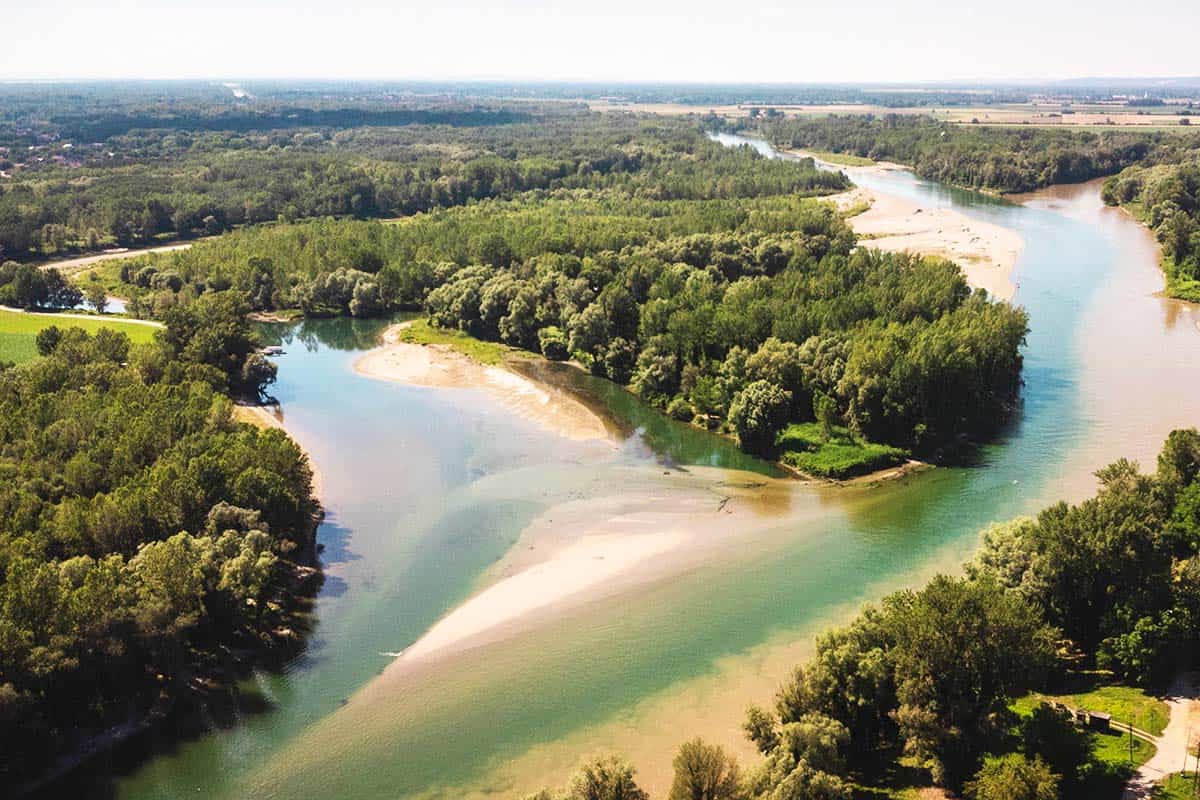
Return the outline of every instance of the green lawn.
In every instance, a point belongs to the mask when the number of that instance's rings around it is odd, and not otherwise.
[[[69,314],[26,314],[0,309],[0,362],[25,362],[38,356],[35,341],[38,331],[56,324],[59,328],[76,327],[93,333],[105,327],[119,330],[127,334],[133,342],[149,342],[157,329],[148,325],[134,323],[117,318],[110,320],[93,320]]]
[[[877,162],[871,159],[850,154],[845,154],[826,151],[807,151],[816,158],[825,162],[838,165],[856,167],[873,165]]]
[[[1156,800],[1191,800],[1200,796],[1197,792],[1197,781],[1193,774],[1177,773],[1169,776],[1160,786],[1155,795]]]
[[[417,319],[402,330],[400,340],[407,343],[426,345],[435,344],[447,346],[481,363],[492,365],[501,363],[509,352],[522,352],[503,344],[480,340],[460,331],[435,327],[426,319]]]
[[[1113,768],[1131,768],[1142,764],[1154,755],[1156,748],[1145,740],[1133,736],[1132,761],[1131,759],[1130,738],[1128,734],[1112,733],[1105,734],[1095,733],[1092,738],[1095,744],[1094,757],[1100,763]]]
[[[1057,699],[1073,707],[1110,713],[1116,721],[1131,723],[1136,727],[1157,736],[1162,734],[1169,720],[1170,712],[1166,703],[1138,688],[1119,685],[1093,686],[1067,694],[1056,695],[1053,699]]]
[[[1076,792],[1064,795],[1064,800],[1119,800],[1133,769],[1153,756],[1156,747],[1141,739],[1133,737],[1132,760],[1129,734],[1091,732],[1090,736],[1093,747],[1093,768]],[[1127,719],[1131,713],[1150,719],[1160,733],[1166,719],[1156,720],[1156,705],[1165,705],[1140,690],[1122,686],[1100,686],[1073,694],[1050,695],[1044,694],[1030,694],[1012,703],[1012,709],[1022,717],[1028,716],[1044,700],[1059,700],[1071,706],[1112,713],[1116,719]]]
[[[886,445],[863,442],[853,437],[845,427],[835,426],[830,441],[823,441],[819,423],[792,423],[776,438],[781,461],[807,474],[831,478],[843,478],[864,474],[902,463],[908,457],[904,450]]]

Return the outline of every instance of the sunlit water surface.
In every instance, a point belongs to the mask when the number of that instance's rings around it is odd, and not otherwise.
[[[118,763],[92,789],[124,798],[261,797],[395,798],[413,796],[515,795],[562,780],[584,755],[617,749],[637,762],[643,784],[663,796],[677,743],[699,733],[747,754],[737,723],[747,702],[764,699],[809,647],[814,633],[890,590],[919,582],[937,570],[957,570],[988,523],[1035,511],[1053,498],[1083,498],[1093,487],[1091,471],[1122,455],[1150,463],[1168,430],[1200,420],[1200,393],[1191,357],[1198,342],[1194,309],[1154,295],[1161,287],[1153,240],[1137,224],[1100,203],[1098,184],[1053,189],[1014,204],[921,181],[908,173],[849,170],[856,183],[1012,228],[1024,238],[1015,300],[1030,312],[1022,412],[1003,438],[984,449],[978,466],[937,470],[869,489],[779,485],[768,466],[742,457],[728,442],[664,421],[616,387],[567,374],[627,437],[620,446],[567,442],[508,416],[480,393],[410,388],[362,378],[350,368],[358,352],[372,346],[382,323],[321,320],[284,333],[278,392],[289,431],[309,450],[322,475],[328,517],[319,532],[327,580],[318,599],[311,645],[283,673],[254,675],[243,690],[266,707],[166,750],[128,772]],[[687,568],[613,592],[424,671],[379,673],[442,615],[496,576],[489,571],[534,520],[577,502],[604,503],[639,493],[699,492],[764,482],[748,522],[715,534]]]

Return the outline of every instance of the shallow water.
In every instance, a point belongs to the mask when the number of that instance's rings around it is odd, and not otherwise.
[[[634,435],[619,447],[567,442],[507,417],[476,393],[420,389],[371,381],[350,370],[356,349],[369,347],[380,326],[343,320],[308,323],[288,340],[277,391],[289,430],[309,449],[323,474],[328,518],[319,531],[328,578],[318,604],[310,650],[280,675],[259,675],[248,685],[270,708],[186,743],[114,781],[116,796],[127,798],[311,796],[373,798],[491,793],[509,797],[562,779],[584,755],[616,748],[633,758],[647,787],[663,795],[673,748],[697,733],[745,751],[737,728],[742,707],[765,696],[805,651],[813,633],[870,599],[962,563],[987,523],[1034,511],[1053,498],[1080,498],[1092,489],[1091,471],[1124,454],[1149,462],[1171,427],[1194,423],[1200,410],[1196,371],[1188,362],[1198,342],[1194,310],[1153,296],[1161,285],[1153,242],[1137,224],[1099,204],[1098,186],[1061,187],[1018,205],[930,184],[901,171],[881,175],[848,170],[858,183],[1014,228],[1024,237],[1016,300],[1030,311],[1023,413],[1001,440],[983,449],[980,466],[937,470],[874,488],[827,488],[774,482],[722,441],[655,418],[622,393],[594,387],[593,404],[617,415]],[[717,499],[723,485],[754,486],[762,491],[744,490],[737,525],[705,524],[689,561],[437,664],[437,669],[380,672],[439,617],[497,574],[492,568],[531,523],[586,502],[603,511],[628,497],[668,506],[680,496]]]

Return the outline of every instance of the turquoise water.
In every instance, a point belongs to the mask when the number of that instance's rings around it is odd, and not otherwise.
[[[858,603],[960,563],[974,547],[983,526],[1089,490],[1089,471],[1124,453],[1152,454],[1170,426],[1197,418],[1196,382],[1187,368],[1196,340],[1189,312],[1151,297],[1159,277],[1138,227],[1100,212],[1093,185],[1020,206],[938,186],[902,173],[851,173],[863,185],[1013,228],[1024,237],[1016,298],[1030,313],[1022,413],[972,468],[942,469],[872,489],[820,489],[796,484],[774,494],[754,523],[728,530],[714,557],[629,592],[617,593],[445,663],[436,674],[379,675],[393,654],[411,645],[440,616],[470,595],[533,519],[571,503],[635,493],[673,468],[699,482],[708,474],[694,465],[738,469],[727,480],[750,482],[771,471],[717,440],[665,422],[607,386],[591,387],[593,405],[609,409],[633,435],[618,448],[564,441],[515,420],[474,392],[428,390],[375,382],[351,371],[356,351],[371,346],[379,324],[334,320],[307,323],[286,339],[277,391],[288,427],[312,455],[323,476],[328,518],[318,533],[328,577],[316,607],[316,628],[308,651],[279,675],[258,675],[247,686],[269,706],[160,755],[110,784],[124,798],[312,796],[367,798],[459,793],[460,785],[519,795],[540,769],[556,775],[580,755],[569,747],[521,767],[530,750],[561,740],[627,747],[656,762],[641,765],[652,789],[671,753],[654,749],[673,725],[683,741],[706,712],[686,690],[770,642],[805,638]],[[644,725],[615,728],[647,699],[676,697]]]

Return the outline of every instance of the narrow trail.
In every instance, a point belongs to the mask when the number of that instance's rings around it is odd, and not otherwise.
[[[1177,678],[1165,700],[1170,710],[1170,719],[1162,735],[1157,737],[1149,737],[1156,747],[1156,753],[1137,769],[1127,785],[1122,800],[1142,800],[1153,797],[1156,786],[1169,775],[1184,770],[1189,754],[1189,748],[1195,748],[1200,742],[1200,673],[1187,673]]]
[[[151,254],[169,252],[189,249],[193,246],[194,242],[178,242],[173,244],[139,248],[119,248],[87,256],[49,261],[38,265],[42,269],[58,269],[67,274],[72,274],[90,267],[95,264],[110,260],[128,258]]]

